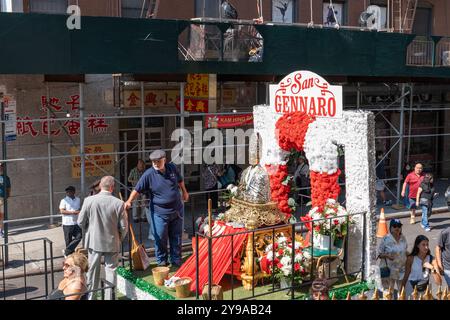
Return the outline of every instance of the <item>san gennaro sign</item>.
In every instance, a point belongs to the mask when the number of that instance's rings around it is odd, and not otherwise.
[[[310,71],[295,71],[284,78],[279,84],[270,86],[270,106],[274,108],[274,112],[283,114],[293,112],[304,112],[318,117],[337,118],[342,118],[343,107],[342,98],[342,87],[330,85],[327,81],[320,76]]]

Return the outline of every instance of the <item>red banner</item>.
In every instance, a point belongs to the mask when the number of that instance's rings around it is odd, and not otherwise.
[[[249,114],[235,115],[229,115],[225,116],[221,115],[212,115],[206,116],[205,125],[206,128],[228,128],[246,125],[253,125],[253,114]]]

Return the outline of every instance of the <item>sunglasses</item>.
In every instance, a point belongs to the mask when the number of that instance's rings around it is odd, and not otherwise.
[[[400,228],[403,226],[401,225],[394,225],[391,227],[396,228]]]

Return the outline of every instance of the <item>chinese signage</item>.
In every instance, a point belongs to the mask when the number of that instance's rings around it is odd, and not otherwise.
[[[17,136],[17,132],[16,111],[16,100],[11,96],[4,96],[3,99],[4,112],[5,128],[5,140],[8,141],[12,141],[16,140]]]
[[[310,71],[296,71],[287,76],[277,85],[270,85],[270,104],[276,113],[304,112],[317,117],[336,118],[342,118],[343,111],[342,94],[342,86],[333,86],[320,76]]]
[[[42,114],[39,119],[47,119],[47,110],[50,110],[50,120],[39,122],[33,122],[29,116],[25,116],[17,117],[18,120],[25,120],[17,123],[17,136],[24,136],[29,135],[32,137],[36,137],[40,135],[48,135],[50,130],[51,136],[59,136],[66,131],[70,136],[79,135],[80,129],[80,121],[76,119],[68,120],[57,123],[51,119],[63,117],[60,115],[56,117],[55,112],[64,113],[69,114],[71,118],[75,118],[79,116],[79,95],[72,95],[64,101],[62,101],[57,97],[53,97],[41,96],[40,110]],[[93,134],[102,134],[107,132],[110,124],[106,122],[104,114],[97,114],[91,113],[86,115],[85,122],[87,130]]]
[[[205,128],[228,128],[246,125],[253,125],[253,114],[243,114],[241,115],[229,115],[231,116],[213,115],[207,116],[205,122]]]
[[[147,90],[144,90],[144,107],[176,107],[179,102],[179,91],[175,89],[164,90],[158,89],[151,89]],[[124,95],[124,107],[141,107],[141,99],[140,90],[125,90]]]
[[[208,112],[209,86],[209,74],[188,74],[187,81],[185,88],[185,105],[184,110],[190,112],[201,112],[203,113]]]
[[[114,173],[114,154],[101,154],[104,153],[114,153],[114,144],[100,144],[98,145],[91,145],[85,146],[85,154],[97,154],[95,155],[86,156],[85,165],[85,177],[102,176]],[[72,156],[72,178],[81,178],[81,158],[79,155],[79,147],[71,147],[70,152]]]

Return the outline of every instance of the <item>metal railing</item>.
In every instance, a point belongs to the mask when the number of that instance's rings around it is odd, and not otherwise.
[[[450,67],[450,39],[445,38],[440,40],[436,47],[436,64],[437,66]]]
[[[64,295],[64,294],[59,297],[51,299],[52,300],[64,300],[69,297],[79,296],[81,298],[76,300],[87,300],[90,294],[92,293],[95,297],[96,298],[100,295],[101,300],[105,300],[105,291],[107,290],[111,290],[111,300],[116,300],[116,294],[115,292],[116,286],[108,281],[102,278],[100,280],[100,287],[96,289],[81,291],[83,292]],[[28,300],[37,300],[38,298],[39,297],[35,297]]]
[[[409,45],[407,49],[407,57],[406,64],[410,66],[433,66],[434,48],[434,42],[430,40],[413,40]]]
[[[347,282],[347,276],[353,276],[360,275],[364,279],[366,261],[364,247],[366,243],[366,215],[363,213],[346,214],[347,226],[350,222],[352,216],[361,216],[362,220],[362,237],[361,264],[359,270],[347,274],[346,270],[347,254],[350,237],[349,239],[348,232],[342,240],[343,245],[343,254],[338,257],[332,251],[331,237],[329,237],[329,245],[328,254],[315,255],[317,249],[314,245],[314,239],[306,224],[311,222],[313,224],[322,221],[328,221],[331,229],[332,221],[335,217],[313,220],[306,222],[300,222],[255,229],[230,234],[214,236],[211,237],[197,232],[195,236],[196,238],[195,248],[196,266],[196,299],[199,299],[200,293],[199,274],[200,264],[208,263],[208,281],[205,285],[208,291],[208,298],[212,299],[212,286],[207,284],[218,285],[213,282],[213,271],[214,267],[213,254],[213,240],[224,238],[230,238],[231,248],[231,267],[227,271],[231,270],[231,300],[234,300],[234,263],[235,251],[233,239],[239,235],[245,235],[252,244],[253,257],[259,260],[258,254],[255,249],[255,234],[265,232],[271,235],[272,252],[272,256],[275,257],[275,246],[277,230],[290,230],[290,234],[291,248],[296,248],[296,235],[305,235],[310,232],[310,245],[306,248],[301,249],[310,251],[309,258],[309,269],[306,276],[302,277],[301,283],[295,280],[295,250],[291,250],[291,264],[292,270],[288,276],[290,285],[285,288],[276,288],[276,280],[273,275],[275,270],[275,264],[272,263],[271,275],[263,273],[263,278],[267,278],[271,280],[272,287],[265,292],[255,295],[256,272],[259,267],[256,263],[252,263],[252,273],[251,271],[252,283],[251,294],[241,300],[257,298],[283,291],[289,290],[290,298],[295,299],[296,290],[309,288],[316,277],[318,270],[315,270],[316,258],[327,257],[328,275],[324,275],[329,280],[345,278]],[[343,265],[342,269],[345,271],[341,276],[336,271],[336,276],[331,276],[331,262],[333,257],[339,259],[339,266]],[[207,241],[208,251],[208,259],[200,262],[199,253],[199,241]],[[246,252],[245,248],[239,250]]]
[[[206,24],[192,24],[179,36],[178,47],[180,53],[179,58],[186,61],[194,60],[199,61],[244,61],[249,62],[250,57],[263,47],[263,39],[256,29],[253,25],[234,23],[230,24],[226,30],[220,29],[217,26]],[[257,62],[263,61],[259,59]]]
[[[3,290],[1,291],[3,294],[3,300],[6,300],[7,291],[6,280],[6,269],[11,262],[8,258],[8,255],[5,255],[6,249],[12,246],[19,246],[22,250],[22,261],[21,261],[23,273],[21,276],[23,278],[24,298],[26,301],[28,298],[28,278],[33,275],[27,269],[27,254],[26,250],[27,248],[26,244],[29,243],[42,241],[43,245],[43,253],[44,271],[43,269],[45,294],[33,298],[36,299],[46,297],[49,293],[49,288],[53,289],[55,287],[54,274],[55,273],[53,258],[53,242],[46,238],[35,239],[10,243],[0,244],[1,252],[1,259],[3,263],[1,263],[2,281]]]

